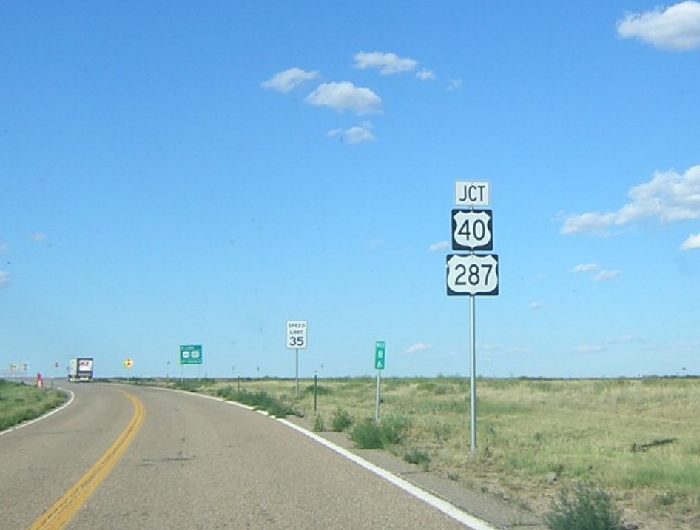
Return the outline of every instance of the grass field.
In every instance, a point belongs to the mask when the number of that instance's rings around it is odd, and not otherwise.
[[[480,379],[478,385],[478,453],[471,457],[469,443],[469,380],[448,377],[433,379],[388,379],[383,381],[382,421],[395,431],[388,449],[407,460],[472,487],[498,495],[542,515],[562,487],[594,480],[610,492],[629,520],[644,524],[643,528],[690,530],[700,527],[700,378],[663,378],[604,380],[584,380]],[[264,391],[312,419],[319,430],[331,430],[339,416],[352,418],[348,431],[364,419],[374,417],[375,379],[359,378],[320,381],[317,415],[313,411],[313,384],[304,380],[300,400],[295,399],[295,382],[286,380],[241,381],[241,388],[249,392]],[[210,381],[199,389],[214,394],[237,390],[237,382]],[[197,382],[185,383],[197,387]]]
[[[67,398],[65,394],[59,391],[38,389],[37,387],[0,379],[0,431],[25,421],[31,420],[60,405],[65,402]]]

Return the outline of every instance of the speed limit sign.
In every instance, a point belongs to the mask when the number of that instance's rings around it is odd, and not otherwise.
[[[307,321],[287,321],[287,348],[292,349],[307,349]]]
[[[452,250],[493,250],[493,245],[492,210],[478,210],[452,209]]]
[[[449,254],[447,258],[447,295],[498,295],[499,286],[498,275],[498,255],[493,254],[485,255],[467,255]]]

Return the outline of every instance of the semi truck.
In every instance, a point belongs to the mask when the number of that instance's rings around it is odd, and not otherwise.
[[[93,378],[93,358],[81,357],[83,358],[76,358],[70,359],[68,375],[69,382],[90,382]]]

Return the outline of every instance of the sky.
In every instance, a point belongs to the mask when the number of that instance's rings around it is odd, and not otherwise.
[[[469,375],[470,299],[446,294],[446,260],[450,247],[456,181],[489,182],[493,225],[493,251],[499,258],[498,295],[475,297],[477,375],[487,376],[579,377],[700,374],[700,1],[660,4],[655,0],[566,1],[266,2],[242,0],[235,2],[3,2],[0,12],[0,374],[25,361],[31,374],[62,375],[71,357],[94,357],[96,376],[295,376],[295,351],[286,347],[286,321],[307,320],[307,348],[298,351],[300,377],[374,375],[375,341],[386,341],[386,376]],[[202,344],[203,366],[179,366],[179,345]]]

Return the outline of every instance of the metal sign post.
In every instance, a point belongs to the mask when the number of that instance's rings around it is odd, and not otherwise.
[[[447,296],[469,296],[470,300],[470,439],[472,455],[477,451],[477,399],[476,376],[476,315],[475,298],[480,295],[499,295],[499,256],[494,254],[475,254],[475,251],[493,250],[493,242],[492,211],[474,208],[490,206],[490,184],[486,182],[457,182],[455,188],[455,201],[457,205],[465,206],[469,209],[452,209],[452,249],[456,251],[465,250],[470,254],[447,254]]]
[[[476,338],[475,327],[476,323],[475,306],[475,295],[470,295],[470,359],[471,363],[470,392],[470,442],[471,452],[474,453],[477,447],[477,431],[476,427],[477,419],[477,401],[476,378]]]

